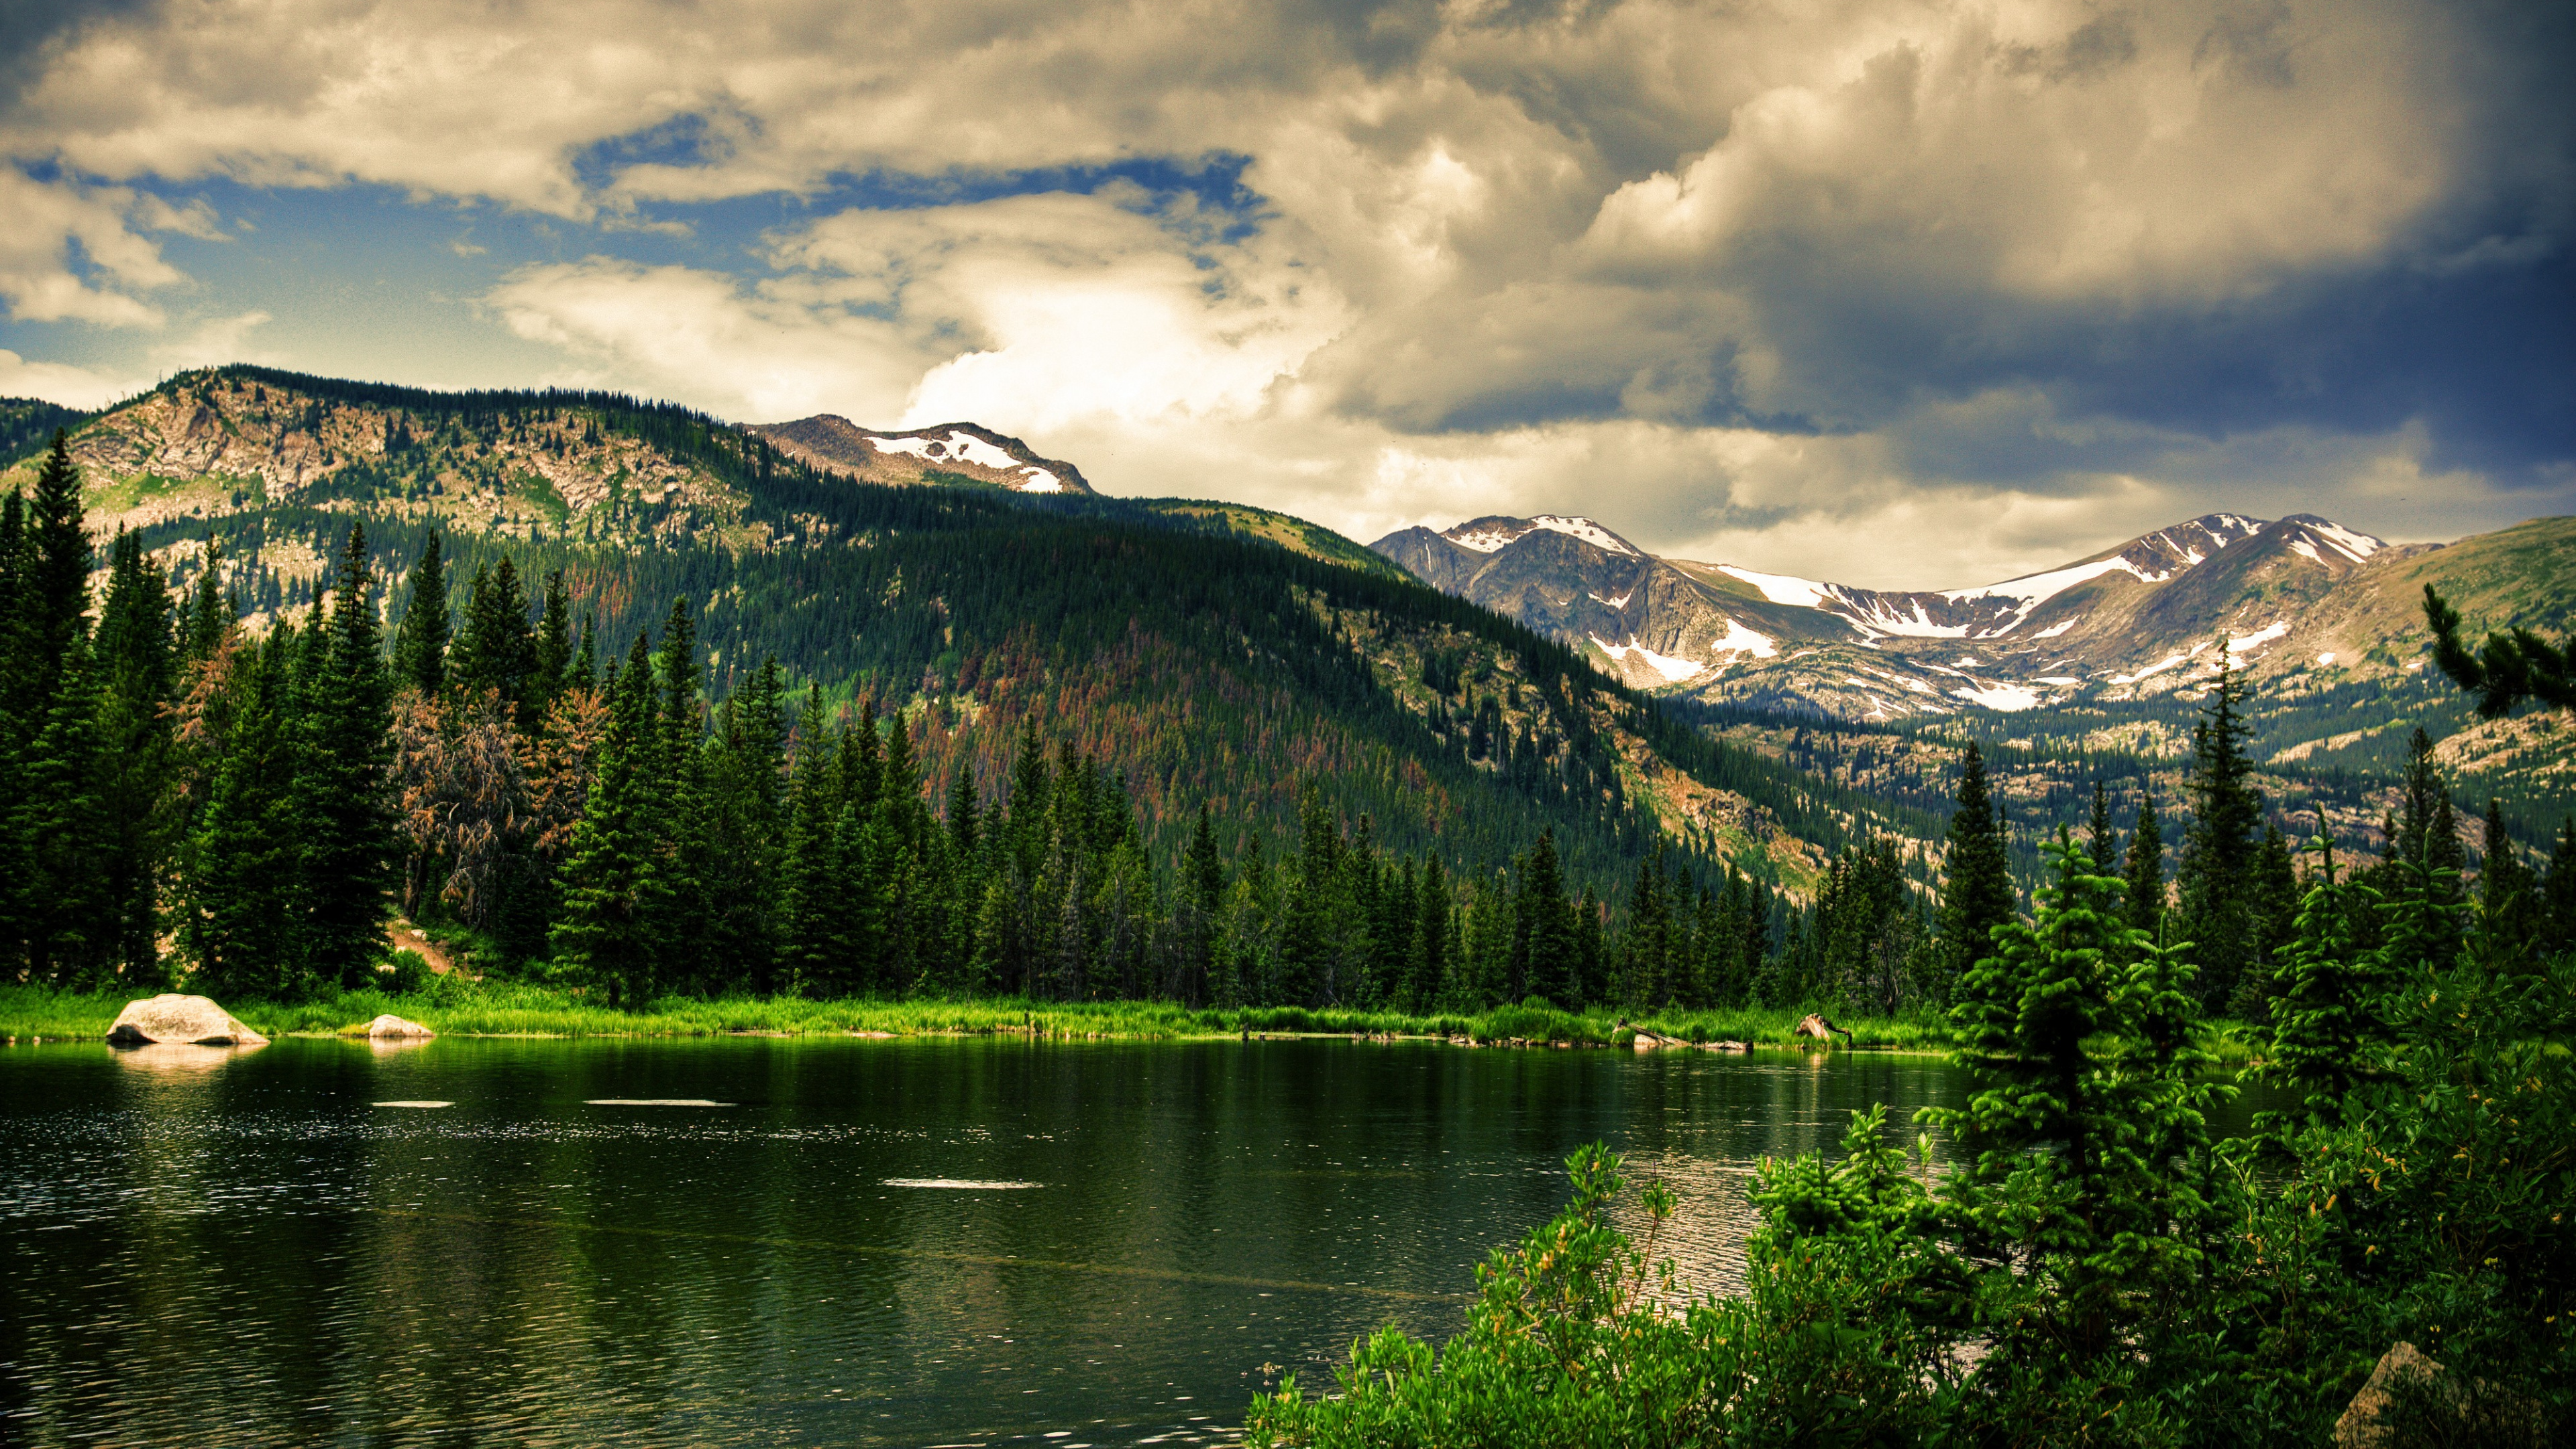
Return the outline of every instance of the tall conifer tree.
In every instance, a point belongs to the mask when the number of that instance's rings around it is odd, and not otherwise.
[[[2261,796],[2250,783],[2251,763],[2244,752],[2248,731],[2241,714],[2243,680],[2222,651],[2220,670],[2194,734],[2194,760],[2189,782],[2194,817],[2187,827],[2178,871],[2180,931],[2195,946],[2206,1007],[2226,1007],[2259,959],[2262,922],[2256,871],[2262,821]]]
[[[2001,823],[1991,795],[1981,749],[1973,740],[1966,746],[1961,777],[1948,830],[1948,846],[1943,863],[1940,923],[1944,982],[1956,982],[1993,948],[1992,930],[2014,919],[2015,899]]]
[[[304,751],[299,783],[305,827],[306,945],[316,980],[353,989],[369,982],[373,964],[385,951],[384,924],[391,909],[388,890],[399,851],[390,792],[390,684],[383,659],[363,525],[353,524],[341,553],[329,610],[308,635],[309,671],[302,724]]]
[[[409,596],[396,632],[393,663],[394,682],[397,688],[408,686],[432,701],[444,696],[451,629],[441,534],[432,531],[411,574]]]

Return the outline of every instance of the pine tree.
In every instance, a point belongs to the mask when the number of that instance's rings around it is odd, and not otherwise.
[[[2376,1053],[2388,1034],[2380,1009],[2385,987],[2378,962],[2357,948],[2351,934],[2356,896],[2365,909],[2377,896],[2369,887],[2338,878],[2330,841],[2320,836],[2309,845],[2314,857],[2291,943],[2278,973],[2279,986],[2268,1001],[2274,1050],[2262,1070],[2263,1077],[2304,1091],[2308,1116],[2335,1121],[2353,1087],[2373,1073]]]
[[[651,1000],[659,984],[659,931],[668,913],[670,892],[654,837],[648,772],[663,751],[654,706],[656,690],[647,638],[639,634],[633,651],[607,682],[612,712],[582,819],[574,829],[562,873],[564,891],[562,917],[550,935],[557,963],[576,969],[605,991],[610,1006],[641,1006]]]
[[[2149,1073],[2135,1070],[2127,1043],[2144,1038],[2142,1016],[2191,1011],[2184,969],[2137,937],[2122,921],[2120,878],[2096,873],[2064,831],[2045,848],[2051,876],[2038,892],[2034,920],[2008,922],[1995,933],[1995,948],[1959,981],[1951,1014],[1958,1062],[1968,1073],[1972,1094],[1965,1108],[1928,1110],[1923,1116],[1953,1134],[1965,1161],[1947,1188],[1968,1228],[1971,1253],[2017,1265],[2029,1297],[2021,1310],[2080,1358],[2106,1351],[2119,1339],[2120,1317],[2139,1308],[2130,1287],[2142,1276],[2140,1259],[2182,1259],[2188,1252],[2171,1238],[2177,1216],[2197,1206],[2189,1191],[2169,1174],[2168,1150],[2188,1136],[2198,1115],[2182,1062]],[[2187,1021],[2159,1035],[2187,1038]],[[2124,956],[2142,963],[2124,970],[2116,964]]]
[[[478,569],[470,586],[464,621],[454,647],[449,669],[459,695],[469,698],[489,690],[525,729],[529,724],[527,706],[536,700],[537,640],[527,618],[526,603],[514,561],[505,554],[493,568]]]
[[[439,700],[444,696],[451,629],[441,534],[431,532],[410,578],[410,593],[396,631],[392,674],[396,688],[409,686],[426,699]]]
[[[1974,741],[1966,746],[1961,777],[1948,830],[1948,846],[1943,863],[1940,924],[1944,983],[1962,980],[1981,958],[1994,949],[1991,932],[2013,919],[2015,900],[2000,819],[1991,798],[1982,753]]]
[[[120,913],[104,879],[105,767],[95,716],[97,676],[88,632],[90,559],[79,478],[59,429],[39,475],[17,546],[16,621],[6,694],[12,707],[7,809],[12,850],[0,887],[14,896],[11,913],[30,979],[66,986],[98,983],[115,962]]]
[[[189,600],[183,634],[182,657],[190,663],[209,659],[235,626],[238,611],[222,589],[221,570],[222,554],[217,540],[210,537],[204,545],[199,574]]]
[[[1545,829],[1530,853],[1516,912],[1516,923],[1526,943],[1526,991],[1567,1009],[1579,1008],[1573,922],[1569,919],[1563,879],[1552,829]]]
[[[1452,903],[1447,875],[1438,854],[1427,855],[1419,880],[1416,935],[1417,951],[1409,982],[1407,1010],[1430,1011],[1439,1003],[1452,968],[1450,945],[1453,938]]]
[[[204,675],[199,682],[217,695],[204,713],[213,735],[202,746],[214,756],[204,806],[180,853],[174,925],[178,953],[195,966],[192,988],[224,998],[293,999],[310,986],[305,935],[305,842],[309,833],[298,783],[303,747],[295,709],[294,660],[303,650],[301,630],[285,622],[260,644],[227,645],[230,672]]]
[[[2180,930],[2193,944],[2203,973],[2204,1003],[2213,1009],[2227,1005],[2259,958],[2260,923],[2255,871],[2262,817],[2262,798],[2250,783],[2251,763],[2244,752],[2247,730],[2239,709],[2244,689],[2240,674],[2227,663],[2222,653],[2220,672],[2194,734],[2194,763],[2190,781],[2193,809],[2178,870]]]
[[[2143,933],[2150,939],[2161,939],[2167,892],[2163,870],[2164,841],[2151,792],[2143,792],[2137,818],[2127,850],[2124,874],[2124,922],[2132,929]]]
[[[1209,999],[1216,952],[1215,938],[1227,885],[1224,864],[1215,835],[1211,807],[1202,800],[1191,842],[1184,857],[1183,880],[1190,925],[1180,999],[1193,1006]]]
[[[159,884],[168,843],[169,803],[164,797],[172,766],[168,712],[175,681],[175,660],[168,615],[166,582],[158,565],[144,553],[140,534],[120,530],[113,544],[109,589],[101,610],[96,649],[101,685],[98,715],[102,839],[99,888],[111,914],[109,956],[126,986],[158,984]]]
[[[2091,814],[2085,838],[2085,848],[2098,873],[2110,874],[2116,869],[2120,860],[2116,835],[2112,819],[2107,789],[2103,781],[2097,779],[2093,785]]]
[[[2267,823],[2256,853],[2247,904],[2255,952],[2230,1004],[2230,1011],[2240,1019],[2259,1020],[2269,1011],[2267,1003],[2295,932],[2302,897],[2287,842],[2277,826]]]
[[[539,721],[568,687],[587,686],[587,680],[574,678],[575,648],[564,570],[557,568],[545,576],[543,612],[537,627],[534,667],[529,695],[533,716]],[[766,666],[774,677],[777,668],[774,657]]]
[[[371,981],[373,963],[385,952],[383,932],[398,847],[388,783],[391,768],[390,687],[382,659],[363,526],[352,525],[339,565],[328,614],[308,635],[301,766],[297,784],[306,836],[304,854],[306,928],[304,941],[316,982],[354,989]]]

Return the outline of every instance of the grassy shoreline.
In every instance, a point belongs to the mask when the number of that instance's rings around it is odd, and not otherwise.
[[[1680,1040],[1792,1047],[1803,1007],[1659,1013],[1631,1026],[1614,1012],[1571,1013],[1510,1006],[1478,1015],[1258,1008],[1192,1010],[1169,1002],[1064,1003],[1013,999],[812,1001],[794,997],[701,999],[672,996],[633,1013],[592,1004],[559,989],[534,984],[440,980],[426,990],[402,994],[365,991],[296,1003],[224,1002],[236,1016],[268,1036],[341,1034],[387,1012],[427,1025],[442,1035],[497,1037],[667,1037],[757,1033],[785,1035],[1023,1035],[1056,1039],[1173,1040],[1287,1034],[1462,1038],[1481,1043],[1566,1041],[1577,1045],[1629,1046],[1635,1027]],[[100,1040],[134,992],[85,993],[0,985],[0,1039]],[[1947,1031],[1937,1016],[1837,1019],[1859,1047],[1932,1051],[1947,1049]]]

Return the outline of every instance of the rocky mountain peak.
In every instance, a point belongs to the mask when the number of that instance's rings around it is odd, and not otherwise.
[[[839,415],[823,414],[789,422],[751,425],[745,430],[763,438],[788,455],[871,482],[902,484],[969,482],[1033,494],[1095,492],[1073,464],[1042,457],[1020,440],[967,421],[903,431],[883,431],[862,427]]]

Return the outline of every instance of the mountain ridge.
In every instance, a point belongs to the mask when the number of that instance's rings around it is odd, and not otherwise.
[[[2336,680],[2422,667],[2420,658],[2393,659],[2387,619],[2366,628],[2328,600],[2357,576],[2403,567],[2446,546],[2395,544],[2307,512],[2272,520],[2220,511],[2163,527],[2054,567],[1983,585],[1945,589],[1877,590],[1720,563],[1650,555],[1591,519],[1521,520],[1489,515],[1444,529],[1399,529],[1370,546],[1438,587],[1476,599],[1582,648],[1603,667],[1641,688],[1879,719],[2139,698],[2192,688],[2224,658],[2267,677],[2306,674]],[[1590,544],[1587,531],[1617,541],[1614,549]]]

